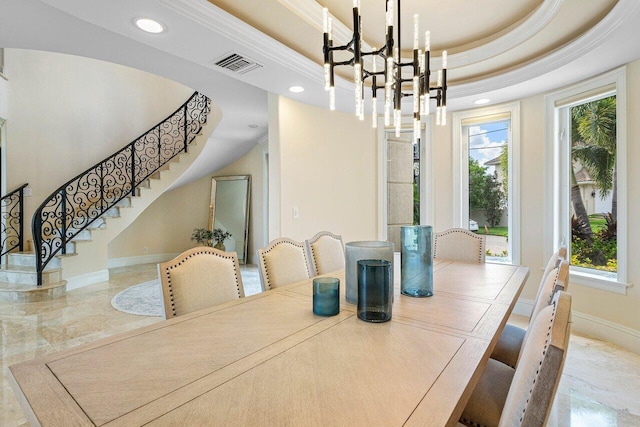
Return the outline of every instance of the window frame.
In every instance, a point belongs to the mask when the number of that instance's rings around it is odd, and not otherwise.
[[[509,159],[508,189],[508,221],[509,237],[508,241],[510,260],[506,263],[515,264],[521,263],[520,186],[520,135],[521,131],[520,124],[520,101],[458,112],[454,112],[452,121],[453,139],[453,226],[468,229],[468,219],[469,215],[468,204],[468,145],[463,133],[463,122],[483,118],[508,114],[510,118],[510,142],[508,155]]]
[[[568,176],[569,133],[561,128],[567,123],[568,107],[601,98],[605,94],[616,94],[616,127],[617,197],[618,208],[617,225],[618,230],[626,230],[628,213],[627,197],[626,136],[626,68],[624,66],[596,77],[545,95],[545,186],[544,209],[545,220],[544,235],[544,259],[548,259],[561,243],[570,241],[570,229],[568,213],[570,209],[570,191],[568,180],[564,175]],[[572,283],[625,295],[629,286],[626,282],[627,278],[628,246],[626,232],[617,235],[617,278],[606,277],[611,274],[599,273],[595,270],[571,266],[571,279]]]

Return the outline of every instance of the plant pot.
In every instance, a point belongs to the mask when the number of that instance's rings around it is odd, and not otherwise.
[[[223,242],[217,242],[215,246],[213,247],[219,250],[224,251],[226,250],[225,246]]]

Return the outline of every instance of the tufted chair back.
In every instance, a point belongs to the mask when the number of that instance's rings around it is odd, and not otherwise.
[[[434,233],[434,259],[446,259],[481,263],[485,263],[485,255],[486,235],[479,235],[462,228],[452,228],[441,232]]]
[[[501,416],[499,426],[545,426],[549,416],[563,368],[569,341],[570,329],[571,295],[560,290],[555,296],[551,304],[540,311],[530,327],[530,332],[525,340],[522,353],[513,377]]]
[[[333,234],[327,231],[321,231],[310,239],[306,240],[306,244],[312,268],[312,275],[320,275],[345,268],[345,255],[343,242],[341,236]]]
[[[226,252],[210,247],[196,247],[184,252],[170,261],[158,264],[159,276],[161,280],[165,312],[165,318],[170,318],[188,313],[243,297],[244,292],[237,255],[235,252]]]
[[[288,238],[280,238],[272,241],[264,248],[258,250],[258,256],[260,264],[261,282],[264,291],[277,287],[303,280],[311,277],[311,272],[304,243],[295,241]]]

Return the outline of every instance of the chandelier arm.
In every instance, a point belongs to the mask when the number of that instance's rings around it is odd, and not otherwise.
[[[354,63],[354,59],[352,58],[349,60],[338,62],[333,62],[333,66],[351,65],[355,64]]]

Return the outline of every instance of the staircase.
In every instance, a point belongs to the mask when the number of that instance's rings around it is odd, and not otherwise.
[[[113,155],[59,187],[35,212],[32,223],[34,242],[23,251],[8,253],[0,275],[0,301],[21,302],[40,301],[60,297],[66,293],[67,283],[62,277],[63,266],[74,276],[91,275],[95,270],[107,273],[107,244],[127,227],[182,174],[199,155],[206,140],[217,125],[220,115],[211,113],[211,100],[196,92],[187,102],[163,121]],[[201,144],[193,144],[198,135]]]

